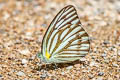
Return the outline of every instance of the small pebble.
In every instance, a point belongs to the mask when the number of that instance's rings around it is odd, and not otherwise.
[[[27,49],[23,49],[25,50],[19,50],[20,53],[24,55],[27,55],[31,52]]]
[[[43,36],[40,35],[38,38],[37,42],[42,42]]]
[[[25,59],[22,59],[22,64],[25,64],[29,62]]]
[[[76,64],[74,65],[76,68],[80,68],[82,66],[80,64]]]
[[[118,50],[118,56],[120,56],[120,50]]]
[[[24,80],[28,80],[26,77]],[[30,79],[29,78],[29,80],[30,80]]]
[[[46,28],[48,26],[46,24],[42,24],[41,26]]]
[[[4,29],[0,29],[0,34],[4,34],[6,31]]]
[[[82,70],[82,72],[86,72],[85,73],[90,71],[86,70]]]
[[[106,41],[103,42],[103,44],[106,44],[104,45],[109,44],[110,44],[110,42],[106,40]]]
[[[22,66],[26,67],[29,65],[25,64]]]
[[[113,51],[115,47],[114,46],[110,46],[108,49],[111,51]]]
[[[42,78],[43,78],[47,77],[47,73],[46,75],[45,73],[40,76]]]
[[[1,78],[3,76],[1,75],[0,75]]]
[[[91,74],[88,74],[88,77],[91,79],[95,76]]]
[[[64,75],[66,73],[62,72],[61,71],[61,75]]]
[[[81,58],[80,61],[86,61],[86,58]]]
[[[104,80],[103,77],[99,77],[95,80]]]
[[[25,76],[24,72],[19,71],[20,72],[15,73],[19,76]]]
[[[120,59],[117,59],[118,62],[120,62]]]
[[[106,59],[103,61],[108,64],[110,62],[108,61],[110,60]]]
[[[105,57],[108,55],[105,53],[104,53],[100,56]]]
[[[97,66],[97,63],[94,61],[93,60],[90,64],[90,66]]]
[[[69,67],[65,68],[69,70],[73,68],[73,66],[68,66]]]
[[[114,67],[118,67],[120,66],[116,63],[112,63]]]
[[[29,37],[32,36],[32,32],[26,32],[26,34],[25,35]]]
[[[120,2],[116,2],[118,3],[115,3],[115,8],[118,13],[120,13]]]
[[[27,22],[29,27],[34,27],[35,25],[34,20],[30,19],[32,20],[28,20]]]
[[[100,24],[98,25],[102,26],[106,26],[107,24],[108,23],[104,21],[100,21]]]
[[[7,20],[10,16],[10,14],[6,12],[5,11],[3,18],[5,20]]]
[[[98,76],[103,76],[104,74],[104,72],[100,72],[99,71]]]

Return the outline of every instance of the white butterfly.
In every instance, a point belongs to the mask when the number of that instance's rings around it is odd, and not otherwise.
[[[85,56],[89,52],[90,48],[90,44],[89,37],[87,33],[82,27],[81,23],[77,14],[76,9],[71,5],[67,5],[69,6],[64,7],[56,16],[51,23],[47,30],[45,34],[42,42],[41,53],[38,53],[38,57],[40,57],[44,62],[51,63],[69,63],[73,61],[78,60]]]

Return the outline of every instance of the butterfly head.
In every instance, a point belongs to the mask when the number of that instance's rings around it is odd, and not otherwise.
[[[46,61],[43,56],[42,52],[40,52],[37,54],[38,58],[39,58],[43,61],[45,62]]]

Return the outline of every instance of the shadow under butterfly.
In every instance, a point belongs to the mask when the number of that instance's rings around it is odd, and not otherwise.
[[[40,65],[33,69],[38,71],[45,70],[46,71],[59,69],[64,68],[71,66],[74,66],[76,64],[80,64],[84,66],[88,66],[89,65],[85,63],[87,62],[76,60],[78,61],[73,61],[73,63],[62,63],[52,64],[54,63],[50,64],[42,64],[40,67]]]

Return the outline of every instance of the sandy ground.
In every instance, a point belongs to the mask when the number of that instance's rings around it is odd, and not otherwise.
[[[120,80],[120,0],[23,0],[25,1],[19,0],[0,0],[0,80]],[[48,65],[46,65],[42,64],[39,58],[35,57],[37,53],[41,50],[41,44],[43,36],[47,28],[54,17],[62,8],[66,6],[67,5],[74,5],[77,10],[81,22],[85,29],[89,34],[91,38],[91,50],[89,54],[81,61],[75,62],[71,64],[57,64],[57,69],[54,64]]]

